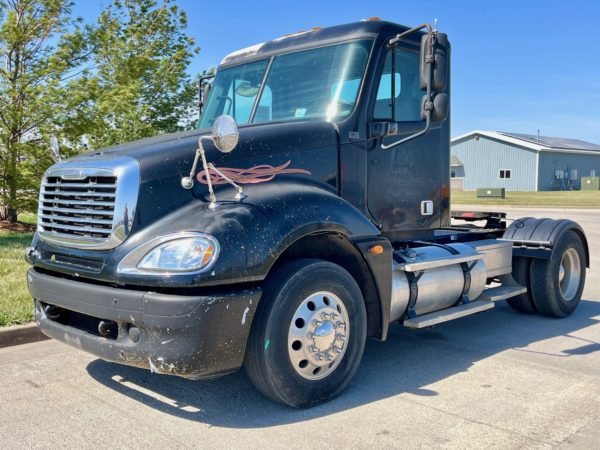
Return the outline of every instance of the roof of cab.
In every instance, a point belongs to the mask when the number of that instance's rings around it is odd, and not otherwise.
[[[332,43],[361,38],[374,38],[381,34],[391,37],[408,29],[408,27],[385,21],[368,19],[363,21],[323,28],[314,28],[283,36],[273,40],[258,44],[236,51],[225,56],[219,66],[227,66],[243,62],[267,57],[275,54]]]

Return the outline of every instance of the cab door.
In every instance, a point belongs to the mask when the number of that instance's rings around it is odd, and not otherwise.
[[[443,195],[444,187],[448,191],[448,158],[449,148],[448,121],[432,125],[430,131],[421,136],[389,149],[382,148],[417,132],[425,128],[425,122],[421,117],[421,104],[424,93],[420,87],[419,69],[420,57],[418,49],[398,47],[387,51],[380,77],[370,123],[370,138],[367,144],[367,201],[369,212],[385,234],[421,230],[429,230],[440,227],[442,209],[447,208],[448,194]]]

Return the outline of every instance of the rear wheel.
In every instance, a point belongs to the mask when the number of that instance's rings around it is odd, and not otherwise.
[[[333,263],[317,260],[295,260],[281,267],[266,282],[249,340],[244,364],[247,372],[254,385],[265,395],[278,402],[293,407],[311,406],[327,400],[341,392],[351,380],[359,366],[366,339],[366,311],[361,291],[353,277],[343,268]]]
[[[537,313],[538,311],[533,301],[530,283],[530,275],[531,259],[523,257],[514,257],[512,263],[512,275],[515,281],[528,289],[526,292],[515,297],[507,299],[507,302],[513,309],[522,313],[531,314]]]
[[[580,301],[585,282],[587,261],[582,241],[577,233],[573,231],[568,231],[562,235],[556,245],[550,260],[543,260],[539,259],[533,260],[531,268],[531,284],[533,301],[539,312],[545,315],[555,317],[565,317],[571,314],[576,308]]]

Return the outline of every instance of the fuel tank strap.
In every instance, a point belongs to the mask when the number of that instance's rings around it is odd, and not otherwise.
[[[461,296],[457,302],[456,305],[463,303],[469,303],[470,301],[468,293],[471,288],[472,279],[471,275],[471,271],[477,263],[476,261],[470,265],[466,262],[459,263],[463,272],[464,278],[464,283],[463,290]],[[442,248],[446,250],[453,255],[459,255],[460,251],[448,245],[443,244],[435,242],[429,242],[419,241],[419,243],[437,247]]]
[[[415,311],[415,307],[418,297],[418,282],[425,271],[418,271],[416,272],[405,272],[406,277],[409,284],[409,296],[407,308],[407,314],[410,319],[415,318],[417,315]],[[394,252],[393,255],[394,260],[398,263],[401,264],[406,262],[400,254]]]

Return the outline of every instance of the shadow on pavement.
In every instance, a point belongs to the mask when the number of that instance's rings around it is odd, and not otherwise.
[[[404,393],[434,397],[438,393],[424,387],[468,369],[472,364],[505,350],[525,347],[535,342],[564,335],[600,322],[600,302],[582,301],[575,313],[567,319],[555,319],[517,314],[502,302],[486,314],[469,317],[428,330],[416,332],[392,325],[387,342],[368,341],[358,374],[343,394],[333,401],[308,410],[293,410],[278,405],[264,398],[254,389],[243,370],[214,380],[192,381],[169,376],[152,374],[148,371],[96,360],[86,367],[90,375],[100,383],[147,406],[178,417],[217,426],[240,428],[260,428],[314,419]],[[575,357],[600,350],[600,344],[575,337],[582,345],[563,351],[558,357]]]

